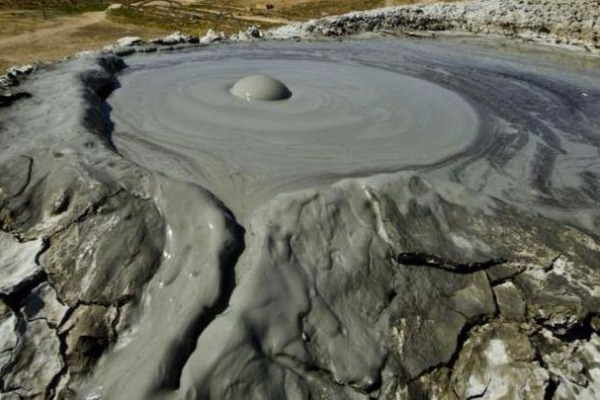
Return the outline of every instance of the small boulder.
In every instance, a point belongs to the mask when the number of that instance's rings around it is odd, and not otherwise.
[[[209,29],[205,36],[204,36],[200,39],[200,43],[205,44],[210,44],[214,42],[223,40],[227,37],[226,36],[223,32],[221,32],[217,34],[214,30],[210,29]]]
[[[253,25],[247,29],[245,33],[250,37],[253,38],[262,38],[263,36],[263,32],[255,25]]]
[[[250,41],[254,39],[262,39],[264,36],[263,32],[256,26],[254,25],[250,27],[245,31],[240,31],[236,34],[230,38],[234,41],[239,41],[241,42]]]
[[[130,47],[138,45],[143,44],[143,40],[139,37],[133,36],[129,36],[118,39],[115,44],[119,47]]]
[[[20,76],[27,75],[31,74],[34,70],[35,69],[33,65],[27,64],[28,65],[14,66],[8,69],[7,74],[9,75],[16,76]]]
[[[107,12],[110,12],[118,10],[123,8],[123,5],[118,3],[113,3],[115,4],[110,4],[106,9]]]
[[[162,38],[160,39],[159,40],[158,44],[169,45],[174,45],[182,43],[188,43],[192,41],[192,37],[188,35],[186,35],[178,31]]]

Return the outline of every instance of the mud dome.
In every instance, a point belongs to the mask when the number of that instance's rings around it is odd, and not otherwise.
[[[292,96],[292,94],[288,87],[282,82],[266,75],[252,75],[239,79],[233,86],[230,91],[233,95],[248,101],[256,100],[271,101],[278,101],[285,100]]]

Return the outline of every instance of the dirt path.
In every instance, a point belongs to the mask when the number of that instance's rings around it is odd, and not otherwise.
[[[295,22],[284,18],[270,17],[265,17],[253,15],[241,15],[233,14],[233,17],[239,20],[254,22],[259,22],[275,24],[286,24]]]
[[[20,45],[27,46],[33,42],[42,41],[52,42],[56,40],[57,36],[60,37],[66,34],[70,34],[79,29],[105,20],[105,13],[102,11],[98,12],[90,12],[79,15],[75,17],[64,17],[56,20],[56,26],[41,29],[6,38],[0,38],[0,54],[4,54],[4,49]]]
[[[187,14],[202,17],[203,13],[215,15],[226,15],[236,19],[244,21],[257,22],[267,23],[272,24],[287,24],[293,22],[295,22],[288,19],[279,17],[273,17],[254,15],[240,14],[232,13],[234,14],[225,13],[222,11],[214,9],[196,7],[193,11],[186,11]],[[162,7],[163,9],[168,10],[168,7]]]
[[[75,16],[63,17],[42,21],[43,27],[37,28],[41,22],[35,20],[28,29],[23,29],[21,33],[15,35],[8,34],[0,35],[0,73],[9,66],[44,61],[58,60],[84,50],[98,49],[124,36],[137,36],[148,38],[164,35],[167,31],[159,28],[115,23],[107,19],[104,12],[90,12]]]

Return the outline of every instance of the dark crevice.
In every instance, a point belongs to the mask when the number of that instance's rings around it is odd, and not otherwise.
[[[28,160],[27,175],[26,180],[22,187],[19,189],[15,195],[11,196],[11,198],[15,198],[23,194],[30,184],[33,172],[34,160],[31,156],[23,155],[19,156]]]
[[[14,102],[24,99],[28,99],[32,97],[33,96],[29,93],[25,92],[18,92],[18,93],[7,95],[0,95],[0,107],[7,107],[11,106]]]
[[[546,326],[553,334],[556,337],[560,340],[567,343],[572,343],[576,341],[589,341],[591,337],[595,332],[591,322],[594,317],[598,315],[594,313],[590,313],[582,320],[567,329],[562,334],[560,328],[558,329],[555,327],[550,327]]]
[[[236,285],[235,276],[235,267],[239,258],[245,249],[245,243],[244,238],[245,230],[241,226],[234,222],[233,231],[233,240],[220,251],[219,260],[219,268],[221,269],[220,294],[216,302],[210,307],[204,310],[193,320],[181,334],[182,340],[172,345],[172,347],[169,351],[169,357],[164,368],[168,368],[172,372],[165,375],[164,380],[156,383],[158,388],[175,390],[179,388],[181,376],[184,367],[190,357],[196,348],[198,338],[206,328],[209,325],[228,308],[230,299]]]
[[[557,379],[551,376],[551,377],[545,389],[544,396],[544,400],[553,400],[560,383]]]
[[[544,393],[544,400],[553,400],[555,394],[560,383],[557,377],[551,372],[549,367],[544,360],[541,353],[538,342],[537,345],[535,340],[531,340],[534,352],[533,360],[539,364],[541,368],[545,369],[549,374],[549,381],[545,388]]]
[[[43,270],[45,270],[44,269],[40,261],[41,261],[41,256],[49,249],[50,245],[49,241],[46,239],[42,239],[42,245],[40,249],[36,254],[34,258],[34,263],[38,266]],[[47,281],[47,276],[46,279]]]
[[[61,381],[63,376],[65,376],[68,372],[69,367],[67,361],[67,349],[66,338],[69,332],[69,329],[59,334],[58,328],[53,328],[56,334],[59,341],[59,355],[62,361],[62,367],[52,379],[46,388],[45,395],[45,399],[51,399],[55,398],[57,388]]]
[[[76,218],[74,220],[55,232],[49,237],[47,239],[51,240],[55,236],[69,229],[72,225],[82,223],[88,218],[92,216],[97,214],[99,209],[103,206],[111,199],[119,195],[125,191],[123,188],[120,188],[112,193],[106,195],[101,198],[95,203],[88,207]]]
[[[115,307],[116,311],[116,315],[110,325],[110,334],[115,335],[111,338],[108,338],[100,344],[96,346],[91,346],[83,355],[87,358],[98,360],[110,344],[115,342],[117,337],[116,329],[120,316],[120,310],[119,306],[108,306],[92,303],[78,302],[76,305],[68,309],[62,320],[57,327],[53,327],[49,324],[50,328],[54,330],[59,341],[59,352],[63,365],[61,369],[53,378],[46,389],[46,399],[51,399],[56,398],[58,386],[63,378],[69,373],[70,366],[68,360],[67,354],[68,350],[67,342],[67,338],[71,331],[75,326],[69,328],[61,331],[61,328],[66,324],[77,309],[81,306],[88,306],[93,305],[107,308]],[[85,339],[85,336],[81,336],[80,339]]]
[[[120,315],[120,307],[124,306],[133,300],[135,298],[132,296],[124,296],[124,297],[113,303],[94,302],[79,300],[72,306],[68,306],[69,308],[65,314],[62,320],[59,324],[59,327],[64,325],[71,317],[78,308],[82,306],[90,306],[102,307],[107,309],[111,308],[115,308],[117,311],[117,322]],[[113,322],[114,326],[117,324]]]
[[[553,270],[556,263],[563,255],[562,253],[557,254],[548,265],[544,267],[545,272],[550,272]]]
[[[465,400],[470,400],[484,398],[487,393],[489,386],[491,382],[491,378],[489,379],[484,389],[481,393],[477,394],[467,397],[467,399]]]
[[[47,274],[43,270],[14,287],[12,291],[8,294],[0,294],[0,299],[14,312],[18,312],[23,305],[25,300],[36,287],[47,281]]]
[[[490,285],[492,288],[495,287],[500,286],[508,282],[510,282],[514,283],[515,278],[516,278],[524,272],[524,270],[520,271],[518,271],[508,276],[504,277],[500,279],[494,280],[489,279],[490,281]],[[490,278],[489,276],[488,274],[488,278]]]
[[[113,336],[113,342],[117,342],[117,341],[119,337],[118,330],[117,328],[121,318],[122,314],[121,308],[122,307],[118,306],[114,308],[116,313],[115,317],[111,323],[110,327],[111,331],[111,333]]]
[[[462,274],[467,274],[486,270],[492,267],[506,263],[508,261],[502,258],[488,260],[483,262],[467,263],[460,263],[447,260],[437,256],[429,254],[417,252],[409,252],[405,253],[401,253],[396,256],[396,261],[401,264],[415,266],[423,266],[441,269],[450,272]]]
[[[483,315],[478,318],[466,322],[457,336],[455,349],[450,358],[447,362],[442,362],[431,366],[424,370],[416,376],[408,380],[408,384],[418,381],[423,377],[430,374],[443,367],[453,370],[454,367],[466,343],[469,339],[472,332],[476,329],[492,322],[495,318]]]

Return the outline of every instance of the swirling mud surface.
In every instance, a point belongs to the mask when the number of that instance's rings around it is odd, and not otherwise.
[[[300,45],[288,46],[269,45],[245,47],[230,46],[168,58],[143,57],[129,61],[132,67],[120,80],[122,86],[109,100],[116,131],[114,137],[117,147],[126,150],[131,158],[150,168],[158,168],[178,178],[187,178],[217,189],[233,191],[246,198],[264,197],[266,187],[270,196],[275,188],[328,175],[338,177],[433,163],[460,153],[476,139],[479,124],[475,111],[461,96],[426,80],[412,77],[398,49],[392,49],[373,64],[367,64],[374,50],[365,45]],[[246,101],[231,95],[229,89],[239,79],[251,73],[265,73],[285,82],[294,94],[290,99],[276,102]]]
[[[118,148],[137,163],[180,179],[191,180],[211,189],[241,216],[275,193],[347,177],[402,170],[452,164],[453,173],[479,188],[488,184],[496,195],[519,196],[523,189],[572,206],[571,199],[585,204],[585,197],[553,199],[550,190],[567,182],[586,184],[579,171],[560,167],[561,162],[570,162],[572,152],[588,160],[597,153],[597,77],[569,75],[549,68],[541,72],[532,60],[497,60],[469,54],[469,47],[445,49],[440,45],[381,40],[318,44],[270,44],[215,47],[203,51],[171,56],[144,56],[127,59],[130,67],[120,78],[122,87],[109,98],[115,129],[113,138]],[[287,83],[295,95],[288,100],[277,102],[243,101],[228,92],[238,78],[254,73],[267,73]],[[497,167],[493,171],[476,166],[483,161]],[[586,174],[595,174],[594,168],[586,168]],[[568,187],[559,191],[567,195]]]
[[[600,236],[600,76],[595,58],[525,47],[518,50],[498,41],[374,39],[296,43],[290,41],[219,45],[165,55],[136,55],[123,60],[111,55],[92,55],[41,72],[21,86],[29,95],[3,110],[0,162],[0,260],[5,278],[0,289],[0,325],[3,338],[0,389],[21,398],[147,399],[418,399],[427,398],[592,399],[600,397]],[[293,96],[274,102],[248,101],[231,95],[230,88],[239,78],[263,73],[285,82]]]

